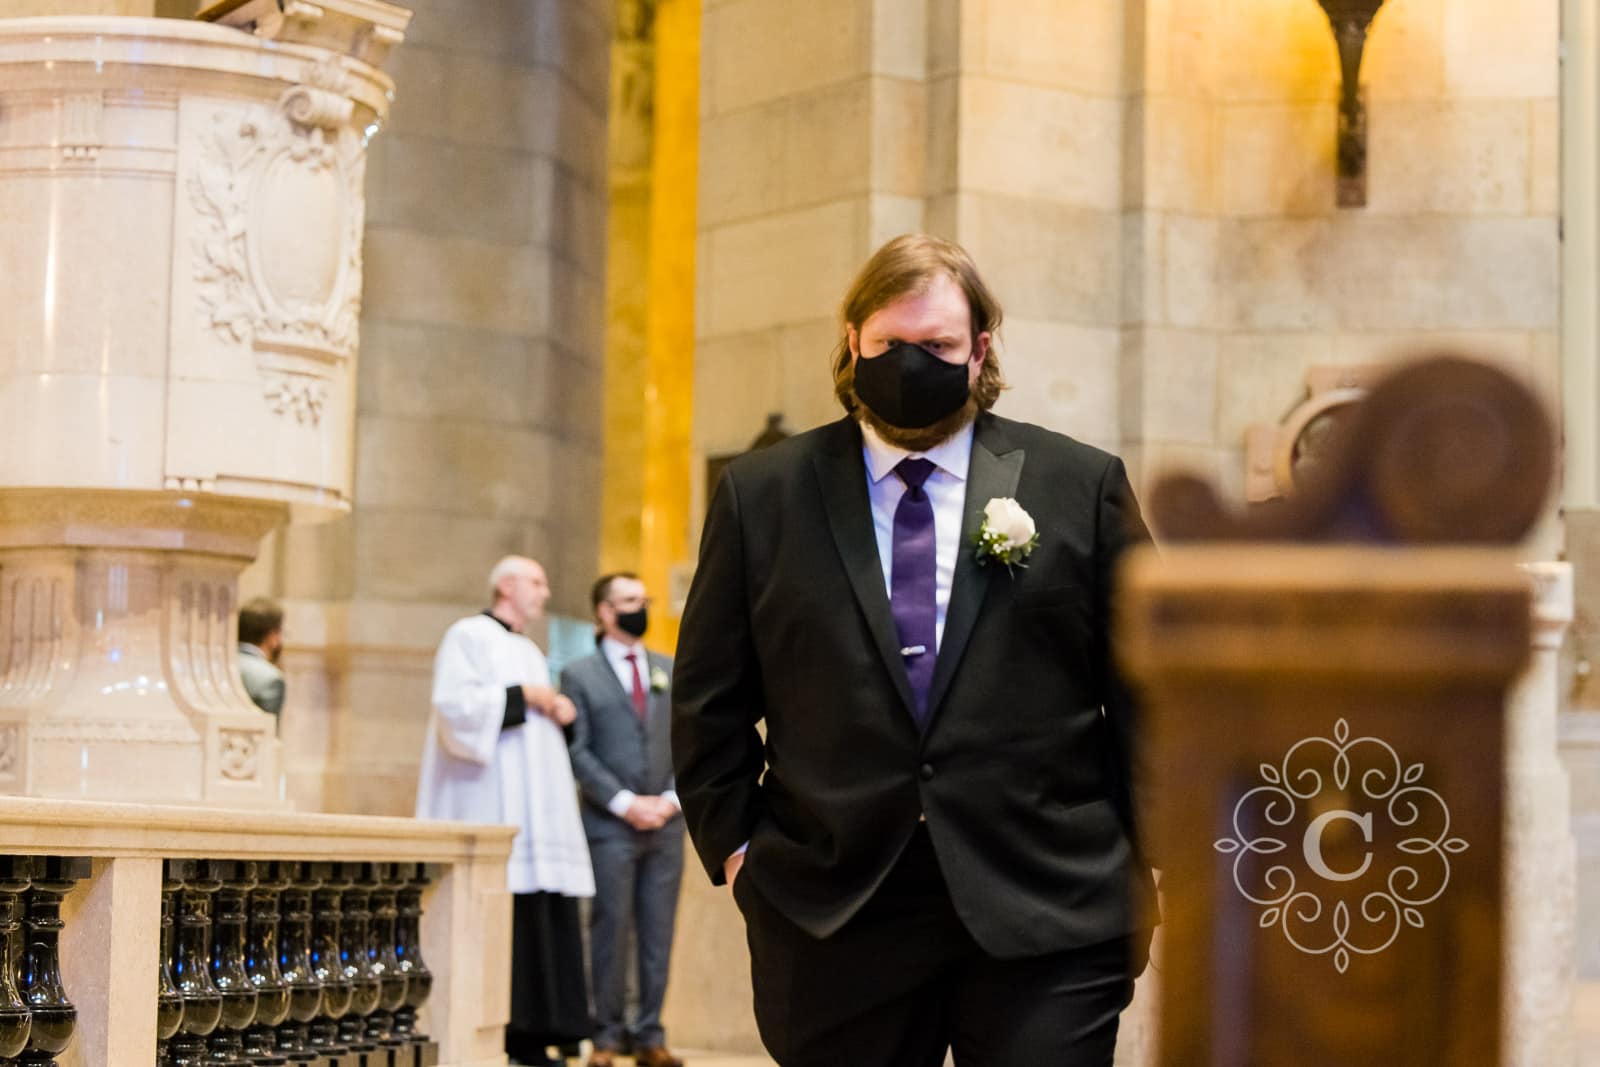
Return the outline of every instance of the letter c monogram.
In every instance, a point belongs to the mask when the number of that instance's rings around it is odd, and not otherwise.
[[[1332,810],[1321,815],[1311,822],[1303,838],[1303,851],[1308,864],[1315,873],[1327,880],[1345,882],[1360,878],[1372,865],[1372,855],[1370,849],[1366,854],[1362,864],[1356,871],[1345,873],[1336,872],[1328,866],[1322,854],[1322,838],[1329,824],[1337,820],[1355,822],[1361,829],[1364,841],[1371,845],[1373,832],[1373,818],[1371,812],[1360,816],[1348,810]]]

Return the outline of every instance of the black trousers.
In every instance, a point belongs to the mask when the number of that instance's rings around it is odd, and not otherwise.
[[[1112,1067],[1119,1016],[1131,999],[1134,977],[1142,969],[1149,936],[1143,933],[1044,956],[1013,960],[990,958],[970,937],[955,911],[925,828],[920,828],[879,891],[845,927],[827,939],[813,939],[770,905],[750,879],[738,877],[733,893],[746,919],[758,1026],[767,1050],[782,1067],[939,1067],[952,1049],[957,1067],[1009,1067],[1016,1064],[1047,1064],[1051,1067]]]

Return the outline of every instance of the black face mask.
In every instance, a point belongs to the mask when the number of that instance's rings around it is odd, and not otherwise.
[[[900,342],[874,358],[857,358],[855,365],[855,390],[858,397],[876,415],[892,426],[907,429],[925,428],[958,411],[968,401],[969,389],[967,362],[949,363],[916,344]]]
[[[648,608],[644,607],[632,612],[616,612],[616,624],[620,630],[636,638],[642,638],[648,629]]]

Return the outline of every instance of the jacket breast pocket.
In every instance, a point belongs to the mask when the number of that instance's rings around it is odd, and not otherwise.
[[[1021,613],[1052,613],[1075,614],[1087,610],[1088,599],[1087,592],[1082,586],[1073,584],[1056,584],[1039,587],[1018,589],[1013,596],[1014,607]]]
[[[1091,603],[1086,589],[1080,585],[1066,584],[1053,584],[1032,588],[1017,589],[1013,597],[1013,619],[1020,630],[1033,634],[1055,653],[1078,650],[1093,628]]]

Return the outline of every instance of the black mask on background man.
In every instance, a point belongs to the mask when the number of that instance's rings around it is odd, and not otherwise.
[[[968,362],[949,363],[916,344],[900,342],[874,358],[857,358],[854,369],[854,386],[857,397],[876,415],[889,425],[909,429],[920,429],[931,425],[961,409],[969,397]]]
[[[624,632],[636,638],[642,638],[648,629],[648,607],[642,607],[634,612],[616,612],[616,620],[618,628]]]

